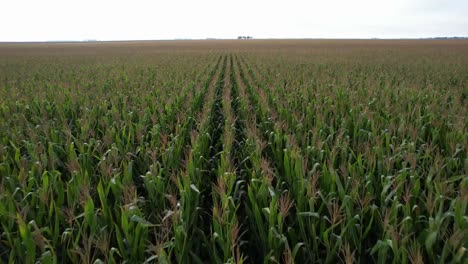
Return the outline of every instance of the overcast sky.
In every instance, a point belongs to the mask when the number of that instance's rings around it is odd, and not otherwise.
[[[448,36],[468,36],[468,0],[356,0],[352,1],[332,0],[289,0],[285,1],[267,0],[239,0],[235,1],[215,0],[168,0],[164,1],[152,0],[134,0],[130,1],[108,0],[82,0],[78,1],[58,0],[1,0],[0,5],[0,41],[83,40],[87,39],[108,40],[146,39],[203,38],[235,38],[240,35],[247,35],[258,38],[410,38]]]

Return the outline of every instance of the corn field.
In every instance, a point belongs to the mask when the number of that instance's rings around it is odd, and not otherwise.
[[[0,263],[467,263],[468,259],[468,129],[468,42],[464,40],[293,40],[250,40],[246,41],[192,41],[43,44],[0,44]]]

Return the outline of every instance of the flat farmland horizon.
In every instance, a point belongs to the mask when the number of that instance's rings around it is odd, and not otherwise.
[[[210,49],[216,46],[223,48],[234,48],[245,49],[258,47],[263,49],[286,48],[308,49],[321,48],[334,48],[338,47],[345,48],[367,47],[384,48],[455,48],[465,48],[468,43],[468,39],[464,38],[452,39],[446,39],[239,39],[211,39],[179,40],[135,40],[129,41],[125,40],[107,41],[66,41],[32,42],[0,42],[0,47],[2,50],[2,55],[13,55],[12,51],[18,51],[25,50],[38,51],[49,48],[67,48],[71,50],[80,48],[84,49],[101,48],[105,49],[132,48],[144,48],[164,51],[166,49]]]

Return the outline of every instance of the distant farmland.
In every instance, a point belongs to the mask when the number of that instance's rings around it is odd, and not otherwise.
[[[170,41],[0,44],[0,263],[340,263],[466,263],[468,256],[468,156],[468,40],[206,40],[202,41]]]

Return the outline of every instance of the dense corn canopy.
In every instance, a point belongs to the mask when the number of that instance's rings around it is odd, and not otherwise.
[[[92,43],[0,44],[0,263],[144,263],[338,263],[466,263],[468,256],[468,203],[467,152],[468,42],[464,40],[390,40],[386,41],[328,40],[181,41]]]

